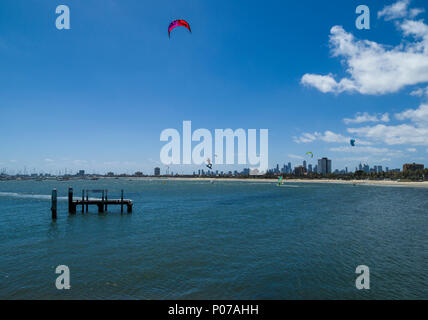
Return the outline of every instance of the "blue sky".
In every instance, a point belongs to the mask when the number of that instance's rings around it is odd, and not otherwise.
[[[149,174],[159,163],[159,152],[164,143],[159,140],[161,130],[175,128],[180,131],[184,120],[191,120],[193,129],[269,129],[269,166],[286,163],[300,164],[306,151],[312,151],[316,157],[326,156],[333,159],[333,168],[355,168],[360,162],[396,168],[407,162],[428,163],[428,108],[426,104],[428,80],[428,28],[423,21],[427,16],[424,0],[366,1],[371,13],[371,30],[357,30],[355,9],[362,1],[210,1],[70,0],[62,2],[46,0],[2,0],[0,4],[0,132],[1,138],[0,167],[17,172],[25,169],[55,173],[66,170],[133,172],[139,169]],[[57,30],[55,8],[61,4],[69,5],[71,12],[71,30]],[[168,23],[177,18],[186,19],[191,25],[192,35],[182,28],[175,29],[169,40],[167,31]],[[190,172],[199,168],[195,166],[172,166],[174,172]],[[357,148],[351,148],[347,142],[350,137],[357,138]],[[219,171],[239,168],[243,166],[218,166]]]

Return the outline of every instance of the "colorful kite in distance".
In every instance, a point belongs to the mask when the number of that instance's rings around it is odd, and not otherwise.
[[[355,139],[351,139],[350,142],[351,146],[355,147]]]
[[[212,164],[210,158],[208,158],[207,161],[207,165],[206,166],[210,169],[212,169]]]
[[[171,23],[168,28],[168,34],[170,38],[171,31],[175,28],[179,26],[181,26],[186,27],[191,33],[190,25],[184,20],[176,20],[172,22]]]
[[[310,154],[312,159],[314,156],[312,152],[308,152],[304,155],[306,155]]]

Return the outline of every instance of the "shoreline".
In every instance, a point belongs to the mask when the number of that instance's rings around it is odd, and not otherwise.
[[[400,187],[407,187],[428,188],[428,181],[423,181],[419,182],[413,181],[375,180],[348,180],[326,179],[301,179],[298,178],[294,179],[284,179],[283,184],[298,183],[307,183],[330,184],[349,184],[356,185],[377,186]],[[156,180],[163,181],[167,180],[174,181],[182,181],[223,182],[236,182],[259,183],[269,183],[276,184],[279,179],[259,178],[261,179],[243,178],[232,178],[210,177],[173,177],[162,176],[158,177],[100,177],[96,180],[121,179],[127,179],[130,181],[149,181]],[[2,180],[0,182],[17,181],[32,181],[30,180]],[[77,181],[81,179],[71,179],[64,181],[58,181],[61,182]],[[53,179],[47,179],[44,181],[57,181]]]
[[[283,181],[285,184],[292,183],[311,183],[334,184],[345,184],[360,185],[383,186],[417,187],[422,187],[428,188],[428,181],[418,182],[411,181],[407,182],[403,181],[381,180],[346,180],[324,179],[288,179]],[[209,181],[230,182],[241,182],[264,183],[277,183],[278,179],[251,179],[233,178],[197,177],[193,178],[181,177],[152,177],[143,179],[157,180],[156,179],[162,180],[191,181],[204,181],[211,182]],[[134,178],[136,181],[142,178]]]

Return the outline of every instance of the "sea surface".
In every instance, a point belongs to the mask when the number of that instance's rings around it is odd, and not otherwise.
[[[428,188],[361,186],[334,184],[291,183],[280,187],[273,183],[185,181],[138,179],[103,179],[96,181],[14,181],[0,182],[0,299],[428,299]],[[67,189],[73,187],[77,198],[83,189],[109,189],[109,198],[119,198],[121,189],[125,189],[125,197],[134,200],[134,213],[121,215],[120,208],[110,207],[108,213],[98,214],[95,207],[86,214],[67,215]],[[356,269],[360,264],[370,267],[370,290],[359,290],[355,288]],[[55,284],[58,275],[54,271],[61,264],[70,268],[70,290],[57,290]],[[52,223],[50,209],[50,195],[53,188],[58,188],[59,200],[58,220]]]

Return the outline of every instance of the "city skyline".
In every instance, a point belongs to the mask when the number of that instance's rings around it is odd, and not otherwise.
[[[191,171],[174,171],[174,166],[154,167],[150,170],[146,172],[140,170],[136,171],[124,170],[115,171],[107,170],[99,172],[95,171],[88,171],[81,169],[77,170],[73,170],[65,168],[56,172],[48,171],[50,172],[39,171],[34,168],[30,170],[25,169],[16,171],[9,171],[4,168],[0,168],[0,175],[21,176],[77,176],[94,175],[111,176],[122,175],[151,176],[155,169],[154,176],[159,175],[173,175],[177,174],[192,175],[204,173],[226,174],[231,173],[250,174],[250,168],[242,164],[239,169],[236,168],[232,169],[226,165],[221,165],[210,169],[205,166],[193,166],[198,169]],[[300,167],[304,168],[304,173],[312,173],[327,174],[331,173],[340,174],[354,173],[358,171],[362,171],[367,173],[376,172],[402,171],[402,166],[415,164],[415,162],[407,162],[396,168],[374,164],[371,165],[367,163],[361,162],[354,168],[336,168],[332,166],[332,159],[324,157],[319,159],[313,159],[313,163],[304,160],[294,163],[290,161],[281,165],[278,163],[273,167],[268,169],[266,174],[295,174],[295,170]]]

